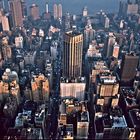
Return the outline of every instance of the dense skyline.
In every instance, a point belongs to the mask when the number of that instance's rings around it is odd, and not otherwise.
[[[43,4],[47,1],[49,2],[49,9],[51,12],[53,8],[52,8],[54,3],[61,3],[63,7],[63,11],[65,12],[69,12],[73,14],[80,14],[82,10],[83,7],[86,6],[88,7],[88,10],[90,14],[95,14],[93,13],[97,12],[102,9],[103,10],[106,12],[116,12],[114,13],[118,12],[119,2],[121,0],[70,0],[72,1],[65,0],[26,0],[27,5],[29,6],[33,3],[38,4],[39,6],[40,13],[44,12],[45,10],[45,4]]]
[[[83,139],[100,140],[104,139],[121,140],[140,140],[140,47],[140,0],[0,0],[0,93],[0,125],[1,123],[0,140],[19,140],[23,139],[28,140],[32,139],[53,140],[72,140]]]

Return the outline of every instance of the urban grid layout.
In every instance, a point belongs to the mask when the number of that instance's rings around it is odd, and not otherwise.
[[[103,140],[140,140],[140,0],[119,0],[117,12],[109,12],[99,8],[98,12],[90,13],[87,5],[81,8],[81,12],[73,14],[63,6],[63,2],[58,0],[52,4],[47,0],[44,2],[40,0],[44,6],[44,13],[40,12],[41,7],[33,0],[30,6],[26,0],[0,0],[0,140],[27,140],[31,139],[56,140],[76,140],[80,139]],[[104,0],[106,5],[108,5],[108,0]]]

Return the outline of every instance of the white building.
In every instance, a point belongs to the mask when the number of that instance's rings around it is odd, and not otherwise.
[[[83,10],[83,17],[87,17],[88,15],[88,11],[86,5]]]
[[[69,81],[64,82],[66,81],[61,81],[60,86],[60,94],[62,98],[65,97],[73,97],[77,98],[82,101],[83,99],[84,101],[85,91],[86,83],[84,77],[80,82],[76,81],[68,82]]]
[[[23,48],[23,37],[21,36],[17,36],[19,37],[15,37],[15,46],[18,48]]]

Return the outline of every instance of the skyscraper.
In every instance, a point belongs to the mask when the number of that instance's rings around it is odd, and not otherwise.
[[[9,11],[9,6],[8,1],[10,0],[0,0],[0,8],[4,9],[5,11]]]
[[[31,83],[32,93],[32,99],[37,102],[42,101],[48,101],[49,97],[49,82],[47,78],[42,74],[36,75],[37,74],[33,74],[32,77]]]
[[[47,1],[46,3],[46,7],[45,12],[48,13],[49,13],[49,6]]]
[[[4,16],[3,15],[1,19],[2,21],[2,27],[3,31],[9,31],[10,30],[8,17],[5,15]]]
[[[84,48],[87,49],[89,45],[90,42],[91,44],[91,42],[94,38],[94,32],[95,32],[92,27],[91,24],[89,26],[88,24],[85,28],[84,33]]]
[[[83,9],[83,14],[82,12],[83,16],[83,17],[87,17],[88,15],[88,11],[86,5]]]
[[[23,48],[23,38],[20,34],[19,36],[16,36],[15,39],[15,46],[18,48]]]
[[[127,2],[127,12],[128,16],[130,14],[138,14],[139,6],[138,8],[138,3],[134,0],[133,1],[129,0]]]
[[[4,60],[5,61],[12,59],[12,51],[11,46],[3,46],[2,48],[2,52]]]
[[[22,26],[23,24],[22,9],[21,5],[21,1],[19,0],[11,0],[9,1],[10,3],[10,8],[12,16],[13,25],[14,27],[18,26]]]
[[[127,7],[127,3],[124,1],[120,1],[119,6],[119,10],[118,15],[122,17],[126,15]]]
[[[58,13],[58,18],[62,18],[62,5],[60,4],[58,4],[58,9],[57,7]]]
[[[82,71],[82,60],[83,44],[83,34],[80,33],[75,31],[68,31],[70,32],[66,32],[64,36],[64,40],[63,57],[63,77],[70,78],[70,79],[72,78],[76,78],[81,77]]]
[[[51,18],[51,14],[49,10],[49,5],[48,0],[46,0],[45,7],[45,12],[43,16],[45,17],[43,18],[49,20]]]
[[[30,14],[33,20],[35,20],[39,19],[39,9],[38,5],[34,4],[32,4],[32,6],[30,8]]]
[[[57,4],[54,4],[53,7],[54,19],[57,19],[57,10],[58,12],[57,8]]]
[[[138,63],[139,57],[133,54],[127,54],[123,56],[121,66],[121,81],[124,82],[128,82],[133,81],[134,78],[136,74],[136,70]]]
[[[0,0],[0,8],[3,8],[4,10],[4,1],[2,0]]]
[[[116,58],[118,58],[119,54],[120,47],[117,43],[116,41],[115,44],[113,46],[113,51],[112,56]]]
[[[58,4],[54,4],[53,8],[54,12],[54,19],[57,19],[62,18],[62,5],[60,4],[56,5]]]
[[[113,51],[113,47],[115,43],[116,39],[115,35],[111,32],[110,31],[109,35],[106,36],[105,42],[105,46],[104,50],[105,48],[104,52],[105,56],[109,58],[111,56],[112,56]]]
[[[66,31],[70,30],[71,26],[71,17],[70,13],[67,12],[65,16],[65,29]]]
[[[22,15],[23,17],[27,16],[27,8],[25,0],[21,0]]]

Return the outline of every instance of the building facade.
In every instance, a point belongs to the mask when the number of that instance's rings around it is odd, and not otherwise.
[[[22,26],[23,24],[22,9],[21,5],[21,1],[19,0],[11,0],[9,1],[10,3],[10,8],[12,17],[13,25],[14,27],[18,26]]]
[[[72,78],[76,78],[81,77],[82,73],[82,60],[83,44],[83,35],[80,33],[75,32],[71,31],[70,32],[66,32],[64,38],[63,56],[63,77]]]

